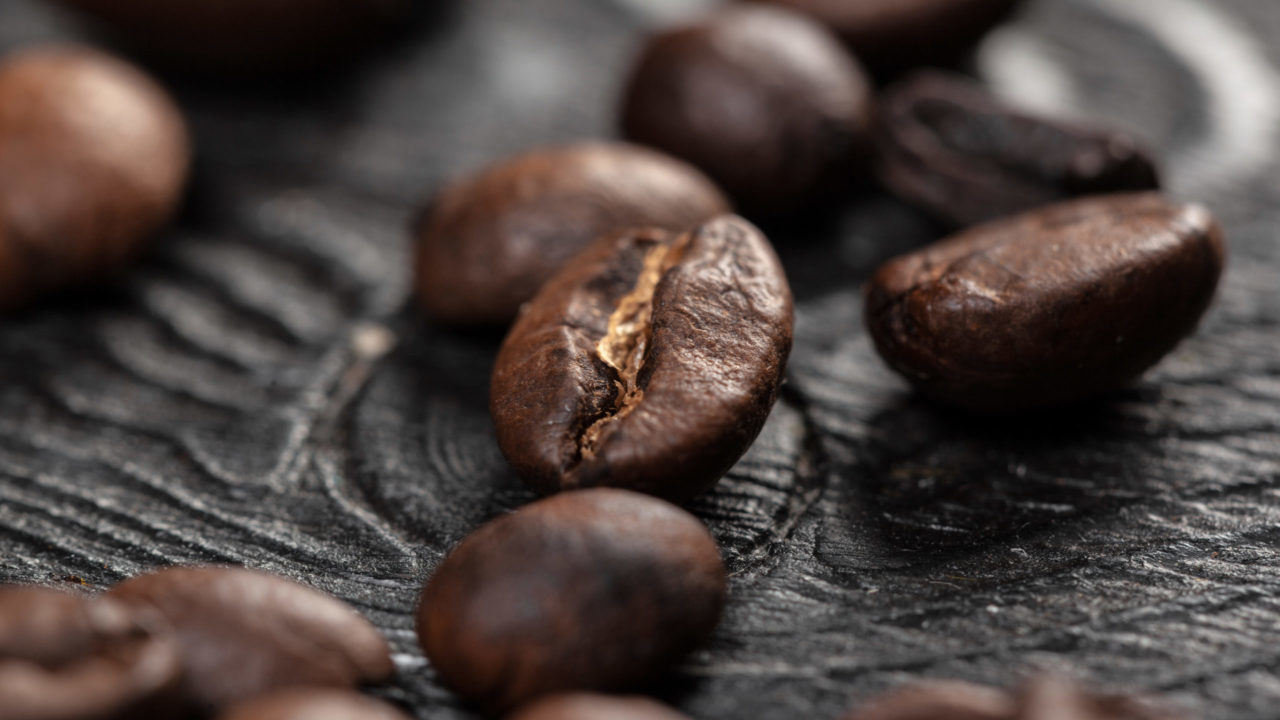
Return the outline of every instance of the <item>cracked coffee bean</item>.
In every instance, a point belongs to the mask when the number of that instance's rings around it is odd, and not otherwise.
[[[821,21],[842,37],[857,57],[880,74],[889,74],[914,66],[944,63],[957,60],[1018,5],[1020,0],[757,0],[793,9]]]
[[[182,670],[179,652],[160,616],[104,599],[92,599],[38,587],[0,587],[0,718],[7,720],[126,720],[132,718],[177,718],[184,709],[178,691]]]
[[[114,587],[106,596],[134,607],[152,608],[168,620],[181,644],[186,673],[185,691],[207,710],[216,710],[239,700],[291,686],[306,685],[343,688],[389,679],[394,670],[388,645],[375,628],[342,601],[305,586],[266,573],[234,568],[190,568],[174,567],[133,578]]]
[[[444,681],[464,698],[494,712],[506,712],[540,696],[572,690],[627,691],[653,679],[705,641],[718,623],[726,592],[726,576],[715,541],[697,518],[665,501],[624,490],[599,488],[566,493],[541,500],[485,525],[463,540],[436,569],[422,596],[417,617],[419,637],[427,656]]]
[[[61,4],[81,12],[100,23],[146,53],[184,69],[208,73],[253,73],[302,70],[350,55],[352,51],[368,44],[379,30],[408,15],[410,3],[403,0],[184,0],[58,0]]]
[[[935,682],[910,686],[888,693],[848,716],[846,720],[1020,720],[1175,720],[1183,715],[1136,698],[1119,695],[1097,695],[1088,693],[1069,680],[1047,675],[1031,681],[1016,694],[962,682]]]
[[[798,14],[777,8],[745,6],[727,8],[696,24],[660,32],[649,39],[630,75],[622,110],[622,129],[627,138],[663,149],[700,167],[723,187],[746,214],[754,216],[786,213],[834,191],[856,174],[868,152],[873,119],[871,87],[860,66],[825,28]]]
[[[1154,192],[1076,200],[978,227],[887,263],[873,277],[866,290],[865,321],[881,356],[925,394],[960,407],[991,411],[1014,411],[1064,405],[1123,386],[1151,367],[1193,331],[1212,298],[1224,265],[1224,242],[1218,226],[1205,207],[1172,203]]]
[[[389,704],[352,692],[337,691],[320,688],[300,688],[281,692],[250,700],[235,706],[220,716],[218,720],[409,720],[408,716]]]
[[[682,502],[712,487],[746,451],[761,429],[775,401],[792,342],[793,302],[785,275],[766,237],[740,217],[724,216],[683,234],[644,229],[606,236],[575,258],[531,301],[508,335],[499,353],[492,378],[490,404],[500,446],[509,462],[532,487],[543,493],[601,485],[624,487]]]
[[[654,151],[622,143],[591,142],[530,152],[503,162],[443,189],[417,230],[417,297],[427,314],[438,321],[458,325],[492,325],[509,323],[521,307],[569,259],[604,234],[633,227],[654,227],[679,231],[730,211],[728,201],[707,177],[683,162]]]
[[[1131,137],[1116,131],[1061,122],[1014,110],[998,101],[973,81],[940,73],[921,73],[889,90],[882,98],[878,142],[877,174],[883,184],[898,196],[924,209],[946,224],[961,227],[1021,212],[1078,196],[1156,189],[1160,186],[1153,160]]]
[[[19,51],[0,62],[0,311],[17,309],[50,292],[102,279],[127,265],[176,210],[186,179],[191,154],[184,119],[164,91],[134,67],[92,50],[62,45]]]
[[[509,720],[689,720],[685,715],[650,699],[642,697],[624,697],[582,693],[573,693],[549,697],[531,704],[512,716]]]

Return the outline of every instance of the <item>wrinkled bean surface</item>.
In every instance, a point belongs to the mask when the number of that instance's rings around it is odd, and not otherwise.
[[[490,404],[500,447],[517,472],[540,493],[602,485],[630,488],[681,502],[711,487],[749,447],[761,429],[776,398],[792,341],[793,301],[782,269],[766,238],[745,220],[726,215],[683,235],[647,230],[606,236],[572,261],[536,296],[513,327],[499,353],[492,378]]]

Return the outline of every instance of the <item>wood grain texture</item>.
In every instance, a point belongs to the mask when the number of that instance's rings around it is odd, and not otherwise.
[[[783,398],[757,444],[722,485],[693,508],[714,528],[733,574],[726,618],[714,641],[655,691],[696,718],[833,718],[878,690],[915,678],[946,677],[1008,685],[1035,668],[1066,669],[1108,686],[1158,691],[1216,719],[1272,718],[1280,688],[1280,282],[1277,63],[1280,11],[1271,0],[1029,0],[1027,13],[984,46],[980,68],[1015,96],[1133,128],[1164,151],[1177,197],[1207,201],[1222,217],[1233,251],[1220,299],[1201,331],[1138,386],[1072,416],[1013,423],[971,420],[922,404],[878,361],[861,326],[859,286],[881,259],[928,241],[936,232],[915,213],[875,193],[853,199],[837,214],[773,230],[797,295],[797,342]],[[497,337],[459,335],[425,325],[403,307],[408,292],[406,227],[415,203],[450,175],[537,143],[611,134],[615,97],[640,29],[686,4],[635,0],[468,0],[410,30],[366,63],[304,86],[239,90],[167,77],[191,115],[199,149],[197,180],[184,216],[143,266],[112,288],[5,320],[0,328],[0,580],[105,585],[167,563],[236,563],[278,572],[347,598],[389,634],[401,672],[387,695],[426,719],[471,718],[436,681],[413,639],[411,613],[420,586],[445,551],[478,523],[532,499],[500,459],[484,398]],[[0,0],[0,50],[80,32],[33,0]],[[1205,13],[1190,32],[1176,21],[1181,11]]]

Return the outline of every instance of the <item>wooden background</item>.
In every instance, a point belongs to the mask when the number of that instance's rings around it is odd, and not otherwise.
[[[912,679],[946,676],[1006,685],[1034,669],[1063,669],[1111,686],[1156,690],[1214,718],[1273,718],[1280,699],[1280,286],[1278,150],[1280,146],[1280,5],[1268,0],[1029,0],[1024,14],[984,43],[975,67],[1003,93],[1035,107],[1110,121],[1137,131],[1162,150],[1172,194],[1209,203],[1225,223],[1233,254],[1221,297],[1199,333],[1134,389],[1072,416],[1003,423],[956,417],[917,402],[874,356],[860,322],[859,284],[882,259],[932,239],[935,231],[914,212],[875,192],[851,199],[846,209],[774,232],[798,296],[798,336],[785,395],[756,446],[716,491],[693,506],[720,538],[732,573],[730,606],[715,639],[657,690],[696,718],[832,718],[879,690]],[[642,29],[697,8],[679,0],[466,0],[428,20],[363,63],[314,83],[247,89],[167,78],[190,114],[200,149],[198,175],[182,219],[136,272],[110,290],[5,319],[0,330],[0,579],[100,586],[167,563],[239,563],[296,577],[347,599],[385,629],[396,649],[400,680],[387,694],[426,718],[468,718],[417,651],[410,613],[420,586],[444,551],[483,520],[532,499],[504,465],[492,438],[484,397],[496,339],[429,328],[406,309],[408,248],[404,229],[415,204],[449,176],[537,143],[611,134],[619,80]],[[0,0],[0,50],[84,35],[34,0]]]

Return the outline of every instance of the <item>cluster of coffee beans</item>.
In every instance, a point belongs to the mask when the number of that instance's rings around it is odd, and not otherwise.
[[[656,33],[647,40],[625,85],[620,126],[631,144],[595,142],[536,150],[496,164],[443,189],[415,226],[418,300],[437,323],[466,326],[511,325],[495,362],[489,401],[499,445],[516,473],[547,498],[488,524],[465,539],[436,570],[421,599],[417,623],[422,647],[444,682],[485,711],[525,718],[679,718],[648,700],[577,693],[635,690],[689,652],[714,630],[727,581],[714,543],[697,519],[665,501],[684,502],[713,486],[752,444],[776,398],[792,342],[793,302],[784,272],[761,230],[729,212],[731,202],[749,217],[787,217],[819,206],[864,175],[963,233],[886,264],[867,286],[866,321],[878,349],[891,365],[933,398],[977,410],[1012,411],[1067,403],[1118,387],[1149,368],[1192,330],[1213,294],[1224,261],[1221,234],[1207,211],[1159,196],[1155,162],[1124,133],[1040,117],[1008,107],[968,80],[938,72],[914,74],[877,94],[859,59],[864,42],[878,71],[913,63],[908,47],[952,51],[943,39],[973,38],[1011,8],[1009,0],[961,2],[850,3],[783,1],[829,24],[779,6],[731,5],[697,22]],[[1143,719],[1157,716],[1129,699],[1096,698],[1050,678],[1014,695],[963,685],[929,686],[893,695],[852,716],[858,720],[954,717],[1006,720],[1058,717]],[[931,35],[950,22],[956,34]]]
[[[1016,0],[765,0],[730,5],[699,21],[650,36],[625,84],[620,123],[628,142],[592,142],[528,152],[445,187],[414,227],[418,302],[431,318],[450,325],[511,325],[495,363],[489,401],[500,447],[519,477],[548,497],[491,522],[464,539],[437,568],[422,594],[416,622],[423,650],[445,683],[483,710],[527,720],[680,717],[650,700],[583,694],[641,689],[711,636],[725,603],[727,576],[714,540],[699,520],[675,505],[710,489],[752,444],[778,396],[792,343],[794,302],[781,264],[761,230],[732,212],[771,219],[807,212],[869,177],[961,233],[886,264],[866,287],[866,326],[884,358],[925,394],[968,409],[1008,412],[1065,404],[1116,388],[1147,370],[1192,330],[1214,294],[1225,256],[1221,233],[1206,210],[1159,196],[1155,165],[1135,141],[1118,132],[1057,121],[1009,108],[969,81],[935,73],[912,76],[878,93],[864,62],[879,76],[956,55],[1012,9]],[[0,592],[0,718],[19,720],[221,717],[234,719],[401,718],[399,712],[349,691],[394,672],[386,643],[370,625],[332,598],[272,576],[227,569],[171,569],[129,580],[96,599],[22,587]],[[29,51],[0,63],[0,310],[119,268],[175,209],[191,155],[184,123],[169,98],[136,69],[91,51],[64,48]],[[403,1],[65,0],[158,54],[191,66],[253,71],[305,64],[399,15]],[[918,688],[885,698],[852,717],[860,720],[960,717],[1006,720],[1066,717],[1140,720],[1154,716],[1128,700],[1095,697],[1046,680],[1015,696],[960,684]]]
[[[274,575],[242,569],[174,567],[135,577],[96,597],[34,587],[0,587],[0,718],[7,720],[187,720],[206,717],[227,720],[312,720],[321,717],[379,720],[408,720],[399,710],[352,692],[357,685],[387,681],[395,673],[387,642],[372,625],[339,600]]]

